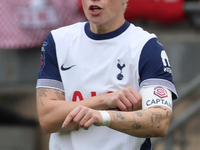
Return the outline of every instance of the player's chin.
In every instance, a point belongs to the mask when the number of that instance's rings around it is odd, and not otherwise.
[[[88,19],[90,22],[91,23],[94,25],[99,26],[105,24],[105,21],[99,16],[90,16]]]

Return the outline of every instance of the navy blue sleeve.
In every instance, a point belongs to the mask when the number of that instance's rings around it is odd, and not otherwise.
[[[168,57],[167,56],[162,45],[158,43],[156,38],[153,38],[148,41],[143,48],[140,58],[139,63],[139,67],[140,83],[145,80],[151,78],[165,79],[173,83],[172,78],[172,72]]]
[[[59,81],[61,81],[62,83],[58,67],[57,59],[56,54],[56,52],[54,40],[51,33],[49,33],[49,34],[46,38],[43,44],[43,45],[41,53],[41,57],[40,70],[38,73],[38,79],[51,79]]]
[[[174,84],[173,82],[172,71],[168,57],[165,51],[163,46],[157,41],[157,38],[152,38],[147,42],[143,48],[140,56],[139,65],[139,75],[140,77],[139,84],[143,86],[144,85],[148,86],[153,85],[158,85],[166,87],[173,91],[173,99],[175,99],[178,97],[177,96]]]

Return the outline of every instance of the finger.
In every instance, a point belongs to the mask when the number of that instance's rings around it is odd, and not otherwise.
[[[139,104],[138,105],[138,101],[134,96],[134,94],[133,96],[131,92],[128,96],[127,96],[130,101],[132,105],[131,111],[136,110],[134,109],[138,108]]]
[[[78,114],[81,109],[81,107],[77,107],[71,111],[67,116],[63,123],[62,128],[63,129],[69,125],[73,120],[76,115]]]
[[[84,129],[86,130],[93,125],[97,126],[101,126],[103,123],[103,118],[100,112],[95,110],[95,111],[92,112],[91,114],[92,114],[90,118],[91,119],[87,119],[89,120],[84,124]]]
[[[77,132],[79,129],[79,124],[75,122],[72,122],[73,127]]]
[[[73,119],[73,125],[75,130],[79,130],[81,120],[85,117],[87,120],[88,116],[87,118],[88,114],[87,116],[88,108],[82,107],[79,112],[78,111],[76,115]]]
[[[68,115],[64,121],[62,125],[62,129],[64,129],[72,122],[73,118],[73,116],[72,115]]]
[[[142,109],[142,100],[139,100],[139,106],[138,110]]]
[[[123,91],[123,95],[125,96],[121,97],[122,102],[126,107],[128,111],[132,111],[134,107],[135,101],[134,102],[135,98],[133,94],[132,96],[132,94],[128,89],[124,89]]]
[[[84,127],[85,123],[91,118],[92,114],[88,113],[80,120],[79,125],[82,127]]]
[[[95,123],[95,119],[94,118],[90,118],[84,125],[83,127],[86,131],[87,130]]]
[[[88,128],[89,128],[94,124],[96,126],[101,126],[103,122],[103,119],[101,113],[99,111],[93,110],[92,109],[86,114],[88,115],[86,115],[82,118],[83,122],[83,123],[82,127],[86,130],[88,130]]]
[[[118,107],[121,111],[127,111],[128,110],[126,106],[122,101],[123,100],[118,100],[116,103]]]
[[[135,97],[131,100],[133,100],[134,109],[132,110],[137,110],[141,108],[142,102],[142,97],[141,96],[135,89],[131,88],[130,89],[131,94]]]
[[[74,115],[73,122],[74,122],[78,123],[79,125],[79,123],[83,117],[87,114],[87,109],[84,108],[80,109],[77,113],[75,117]]]
[[[129,111],[133,111],[136,106],[137,108],[137,101],[133,94],[129,91],[126,93],[126,99],[127,99],[129,103],[126,104],[128,108]]]
[[[141,95],[139,94],[140,93],[135,90],[136,89],[130,88],[130,93],[131,91],[132,95],[134,95],[135,98],[139,101],[143,100],[142,99]]]

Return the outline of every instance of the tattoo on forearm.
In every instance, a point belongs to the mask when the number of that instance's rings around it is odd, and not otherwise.
[[[134,112],[140,117],[142,117],[144,115],[140,112]]]
[[[125,116],[123,115],[121,114],[123,113],[117,112],[113,112],[114,119],[117,121],[121,121],[125,120]]]
[[[162,127],[162,120],[163,118],[161,113],[159,112],[144,113],[140,112],[134,112],[133,115],[133,122],[132,126],[131,126],[133,130],[138,130],[142,128],[142,125],[141,124],[136,117],[141,117],[139,118],[145,117],[142,119],[147,119],[149,118],[150,120],[149,124],[153,129],[153,127],[160,128]],[[156,107],[163,110],[166,110],[167,112],[167,109],[160,107]],[[148,118],[146,118],[147,116]]]
[[[59,99],[60,100],[65,100],[65,97],[64,92],[63,92],[59,90],[56,90],[55,88],[55,93]]]
[[[134,121],[134,124],[131,126],[133,130],[137,130],[141,129],[142,125],[141,127],[141,124]]]
[[[131,120],[127,118],[129,114],[128,114],[121,112],[115,111],[117,112],[112,112],[114,120],[120,122],[126,122],[128,121],[127,125],[124,126],[121,130],[127,133],[130,132],[137,132],[145,130],[148,128],[153,128],[157,130],[158,128],[158,130],[163,127],[164,127],[163,122],[165,122],[165,118],[171,115],[171,111],[168,109],[164,107],[160,106],[155,106],[157,107],[150,108],[146,110],[136,111],[131,112]],[[143,134],[142,137],[147,137],[145,138],[152,137],[158,137],[158,134],[156,133],[149,132]]]
[[[151,118],[151,126],[154,127],[161,128],[162,124],[162,114],[159,112],[153,112]]]
[[[142,128],[142,127],[141,123],[136,121],[135,116],[135,114],[140,117],[142,117],[142,113],[140,112],[137,112],[133,113],[133,116],[134,120],[132,126],[131,126],[133,130],[138,130]]]
[[[156,106],[152,108],[161,109],[167,111],[167,109],[161,106]]]
[[[168,110],[166,113],[166,118],[170,113]]]
[[[165,108],[161,106],[155,106],[154,108],[158,109],[162,109],[162,110],[166,111],[166,118],[170,113],[170,111],[169,111]]]

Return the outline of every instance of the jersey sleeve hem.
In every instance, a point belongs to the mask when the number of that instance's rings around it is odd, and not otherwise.
[[[36,88],[51,88],[60,90],[64,92],[64,87],[62,82],[56,80],[48,79],[38,79],[37,82]]]

